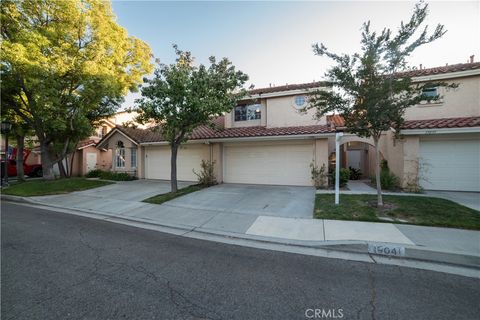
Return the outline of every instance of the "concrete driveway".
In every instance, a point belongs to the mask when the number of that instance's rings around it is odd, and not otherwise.
[[[315,193],[315,189],[311,187],[281,186],[257,185],[233,184],[221,184],[177,198],[166,203],[165,205],[183,208],[198,209],[228,213],[233,213],[249,215],[265,215],[283,217],[308,218],[312,218],[313,212]]]
[[[99,198],[113,199],[127,201],[142,201],[148,198],[156,195],[170,192],[170,181],[164,180],[147,180],[143,179],[139,180],[120,182],[102,187],[78,192],[75,192],[76,195],[89,196]],[[178,182],[178,187],[182,188],[195,183],[192,182]]]

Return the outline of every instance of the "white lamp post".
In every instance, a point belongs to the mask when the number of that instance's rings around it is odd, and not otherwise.
[[[343,132],[336,132],[335,139],[335,165],[336,169],[335,176],[335,204],[338,205],[339,203],[339,198],[340,178],[340,157],[341,153],[339,149],[340,149],[340,145],[341,139],[343,135]]]

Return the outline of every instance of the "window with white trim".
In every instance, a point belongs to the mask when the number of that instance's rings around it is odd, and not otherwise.
[[[125,147],[122,141],[118,141],[116,146],[115,155],[115,164],[116,168],[124,168],[125,166]]]
[[[138,148],[135,147],[131,148],[131,158],[130,156],[131,166],[132,168],[136,168],[137,166],[137,149]]]
[[[436,87],[432,87],[428,88],[423,88],[422,93],[422,94],[426,101],[427,100],[431,100],[436,99],[439,93],[438,92],[438,88]]]
[[[240,105],[235,107],[235,121],[243,121],[256,120],[261,119],[261,104],[253,104],[249,105]]]

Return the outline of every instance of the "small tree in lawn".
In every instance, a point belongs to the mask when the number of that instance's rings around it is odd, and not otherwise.
[[[169,143],[171,150],[171,192],[177,192],[177,168],[176,163],[178,150],[181,144],[187,141],[192,130],[201,125],[207,125],[211,123],[212,118],[219,116],[231,110],[245,93],[241,86],[248,80],[248,76],[234,67],[228,59],[224,58],[217,63],[215,57],[210,57],[210,66],[201,65],[195,66],[190,52],[179,50],[175,44],[174,47],[177,56],[176,63],[168,65],[160,64],[154,73],[154,77],[150,80],[144,80],[147,84],[141,91],[143,97],[137,100],[139,116],[138,121],[143,122],[152,120],[157,123],[164,138]]]
[[[423,94],[423,89],[448,85],[440,82],[429,82],[422,85],[412,83],[412,79],[402,71],[412,70],[407,67],[407,59],[415,49],[439,38],[445,33],[444,26],[439,24],[431,34],[426,26],[422,28],[423,23],[427,15],[428,4],[417,3],[413,14],[407,23],[402,22],[396,34],[386,27],[380,34],[370,30],[370,22],[364,23],[362,29],[361,52],[351,55],[343,54],[339,55],[331,52],[322,44],[314,44],[313,49],[316,55],[329,57],[336,63],[326,74],[335,89],[331,91],[316,91],[311,95],[309,108],[316,108],[316,114],[318,118],[332,112],[340,112],[345,120],[345,124],[349,131],[363,137],[371,137],[374,142],[376,153],[376,181],[379,207],[383,206],[380,179],[379,148],[378,144],[382,132],[393,129],[398,133],[404,119],[404,114],[406,109],[424,100],[435,100],[440,97],[428,98]]]

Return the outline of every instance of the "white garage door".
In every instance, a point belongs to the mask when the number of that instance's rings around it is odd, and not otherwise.
[[[420,141],[420,153],[421,175],[423,178],[420,183],[423,188],[429,190],[475,191],[480,191],[480,141],[474,140],[441,140],[437,141]]]
[[[226,145],[224,148],[224,181],[230,183],[272,184],[275,185],[312,185],[309,165],[312,161],[313,157],[313,142],[300,144],[262,144],[238,146],[232,145]]]
[[[189,145],[187,146],[181,146],[177,155],[177,179],[184,181],[197,181],[197,176],[192,171],[194,168],[196,172],[200,172],[200,164],[202,159],[209,160],[209,150],[207,145]],[[146,179],[161,179],[170,180],[171,164],[171,154],[169,146],[162,146],[160,147],[150,147],[146,148],[146,167],[145,175]]]

